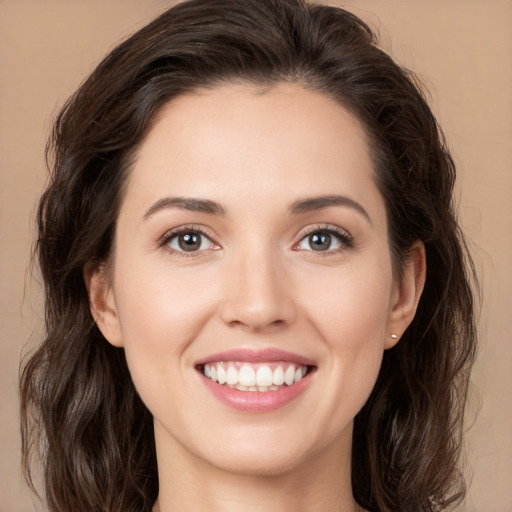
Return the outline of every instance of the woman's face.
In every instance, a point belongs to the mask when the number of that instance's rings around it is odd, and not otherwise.
[[[374,180],[372,163],[361,126],[344,108],[324,95],[284,83],[265,92],[246,85],[230,85],[179,97],[161,110],[134,163],[118,219],[109,283],[96,271],[89,284],[94,313],[100,327],[111,343],[124,348],[135,387],[154,417],[158,457],[185,457],[194,462],[241,473],[274,474],[317,461],[335,448],[349,456],[353,419],[368,398],[377,377],[384,349],[392,345],[391,333],[401,333],[410,319],[406,314],[412,287],[395,281],[390,256],[385,206]]]

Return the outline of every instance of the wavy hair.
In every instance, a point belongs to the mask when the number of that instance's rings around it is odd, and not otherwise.
[[[32,487],[31,469],[38,458],[42,462],[46,503],[51,512],[131,512],[150,511],[159,491],[152,418],[136,392],[122,350],[107,343],[93,321],[83,275],[85,264],[101,264],[109,257],[124,185],[133,159],[159,108],[181,94],[234,81],[271,87],[281,82],[292,82],[335,98],[362,122],[371,150],[377,184],[387,207],[390,246],[396,273],[400,273],[410,248],[419,239],[425,244],[428,269],[426,283],[414,320],[395,348],[386,351],[375,389],[355,420],[352,456],[352,486],[357,503],[372,512],[439,511],[464,498],[464,484],[459,463],[469,371],[475,355],[476,340],[472,283],[474,272],[457,220],[452,197],[456,170],[441,133],[414,75],[396,63],[378,47],[376,37],[365,23],[346,10],[294,0],[190,0],[174,6],[115,48],[102,62],[65,105],[57,119],[46,151],[51,180],[39,203],[36,254],[44,282],[46,335],[41,345],[23,361],[20,387],[23,461],[26,476]]]

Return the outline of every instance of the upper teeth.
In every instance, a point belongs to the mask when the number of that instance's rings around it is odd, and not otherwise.
[[[220,384],[224,384],[245,391],[265,391],[274,390],[283,385],[290,385],[302,379],[307,372],[307,366],[297,365],[293,363],[273,364],[274,368],[269,364],[265,364],[252,365],[247,363],[227,362],[229,363],[218,362],[204,365],[203,372],[206,377]]]

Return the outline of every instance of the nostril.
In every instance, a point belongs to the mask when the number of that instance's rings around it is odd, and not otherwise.
[[[228,322],[228,327],[234,328],[238,328],[243,329],[250,332],[259,333],[270,333],[281,329],[287,326],[289,322],[285,320],[281,319],[273,320],[268,322],[263,319],[258,319],[253,317],[251,318],[246,318],[243,320],[236,319]]]

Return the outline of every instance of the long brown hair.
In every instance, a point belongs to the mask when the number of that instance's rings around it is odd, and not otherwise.
[[[104,262],[110,254],[117,215],[130,165],[158,109],[180,94],[230,81],[242,81],[271,87],[280,82],[293,82],[335,98],[362,122],[370,144],[377,182],[387,208],[390,247],[396,272],[400,273],[409,249],[419,239],[425,244],[428,268],[426,285],[414,320],[394,349],[386,351],[378,380],[371,396],[355,420],[352,469],[353,494],[360,505],[373,512],[439,511],[464,497],[464,482],[458,467],[464,411],[470,369],[475,353],[474,305],[470,282],[474,272],[457,222],[452,197],[455,169],[441,132],[412,73],[400,67],[378,47],[375,36],[367,25],[346,10],[291,0],[191,0],[171,8],[111,52],[64,107],[56,121],[47,149],[51,180],[39,203],[36,253],[44,282],[46,298],[46,336],[39,348],[25,360],[21,378],[21,407],[23,464],[30,483],[32,458],[39,456],[42,462],[46,500],[51,512],[149,511],[159,493],[152,419],[133,386],[122,350],[107,343],[92,320],[83,274],[84,265]]]

